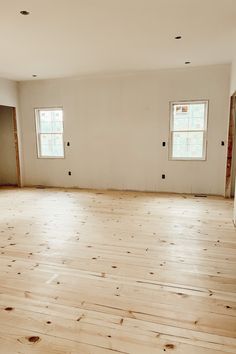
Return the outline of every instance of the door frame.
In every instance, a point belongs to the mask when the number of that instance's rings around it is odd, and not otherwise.
[[[225,197],[230,198],[231,196],[232,175],[232,169],[233,165],[232,163],[233,159],[233,155],[234,145],[236,142],[235,138],[236,118],[236,92],[233,92],[235,93],[231,96],[230,103],[230,110],[229,125],[228,134],[227,155],[226,171],[225,192]]]

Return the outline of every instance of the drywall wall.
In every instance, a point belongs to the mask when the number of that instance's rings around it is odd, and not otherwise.
[[[4,106],[0,106],[0,185],[17,185],[16,159],[15,148],[14,136],[13,129],[13,109],[9,107]]]
[[[236,58],[235,58],[232,63],[231,68],[231,80],[230,91],[231,95],[236,92]]]
[[[0,79],[0,105],[10,106],[13,107],[17,107],[18,103],[18,96],[17,83],[13,81],[1,78]]]
[[[70,186],[96,188],[105,188],[196,193],[204,193],[224,195],[226,164],[226,145],[221,147],[221,141],[227,141],[229,106],[230,66],[225,65],[154,71],[114,76],[94,76],[82,78],[21,82],[19,87],[21,114],[22,141],[24,160],[24,185]],[[162,148],[162,141],[169,141],[169,109],[170,101],[208,99],[209,103],[207,154],[207,161],[168,161],[168,147]],[[70,147],[65,147],[65,159],[37,159],[34,107],[53,107],[61,105],[64,109],[64,140],[70,142]],[[162,174],[166,174],[166,179],[162,180]],[[69,171],[73,172],[71,176],[67,175]]]

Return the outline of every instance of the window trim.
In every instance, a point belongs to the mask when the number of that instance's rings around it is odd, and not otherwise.
[[[168,160],[171,161],[206,161],[207,159],[207,147],[208,127],[209,105],[209,100],[207,99],[201,99],[197,100],[190,100],[172,101],[171,100],[170,105],[169,132],[169,149]],[[205,104],[206,108],[205,113],[205,121],[204,130],[187,130],[187,132],[203,132],[203,157],[201,158],[186,157],[180,158],[182,157],[176,157],[178,158],[173,157],[173,133],[177,131],[172,130],[173,124],[173,109],[174,105],[178,104],[182,105],[183,104],[193,104],[195,103],[201,103]],[[181,132],[186,132],[186,130],[185,130]]]
[[[52,107],[38,107],[34,108],[35,122],[36,142],[37,159],[65,159],[65,150],[64,131],[64,110],[62,106],[54,106]],[[63,116],[62,127],[63,125],[63,131],[62,135],[63,139],[63,156],[41,156],[41,150],[40,139],[39,137],[41,133],[39,131],[39,112],[40,110],[49,111],[58,110],[62,110]],[[62,134],[60,133],[54,133],[57,134]],[[52,134],[50,133],[49,133],[47,134]]]

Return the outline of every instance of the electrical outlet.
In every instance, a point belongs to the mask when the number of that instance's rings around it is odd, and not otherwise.
[[[165,174],[162,174],[162,179],[165,179]]]
[[[162,146],[165,147],[166,146],[166,142],[162,142]]]
[[[71,176],[72,172],[71,174],[71,171],[68,171],[68,175]]]

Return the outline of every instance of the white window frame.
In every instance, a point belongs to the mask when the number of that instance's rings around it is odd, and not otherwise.
[[[176,101],[170,102],[170,118],[169,139],[169,160],[176,161],[206,161],[207,157],[207,130],[208,126],[209,104],[209,100],[185,100],[183,101]],[[204,104],[206,108],[205,110],[204,129],[200,130],[185,130],[179,131],[173,130],[174,110],[174,106],[176,105],[193,104],[197,104],[195,103]],[[173,133],[176,132],[203,132],[203,155],[200,159],[200,157],[173,157]]]
[[[40,159],[64,159],[65,157],[64,130],[64,112],[63,107],[40,107],[34,109],[35,115],[35,126],[36,132],[37,152],[37,157]],[[41,133],[40,130],[40,123],[39,121],[40,117],[39,112],[42,111],[53,111],[55,110],[61,110],[62,112],[63,119],[62,123],[63,127],[63,132],[61,133]],[[63,146],[63,156],[42,156],[41,153],[40,134],[62,134]]]

